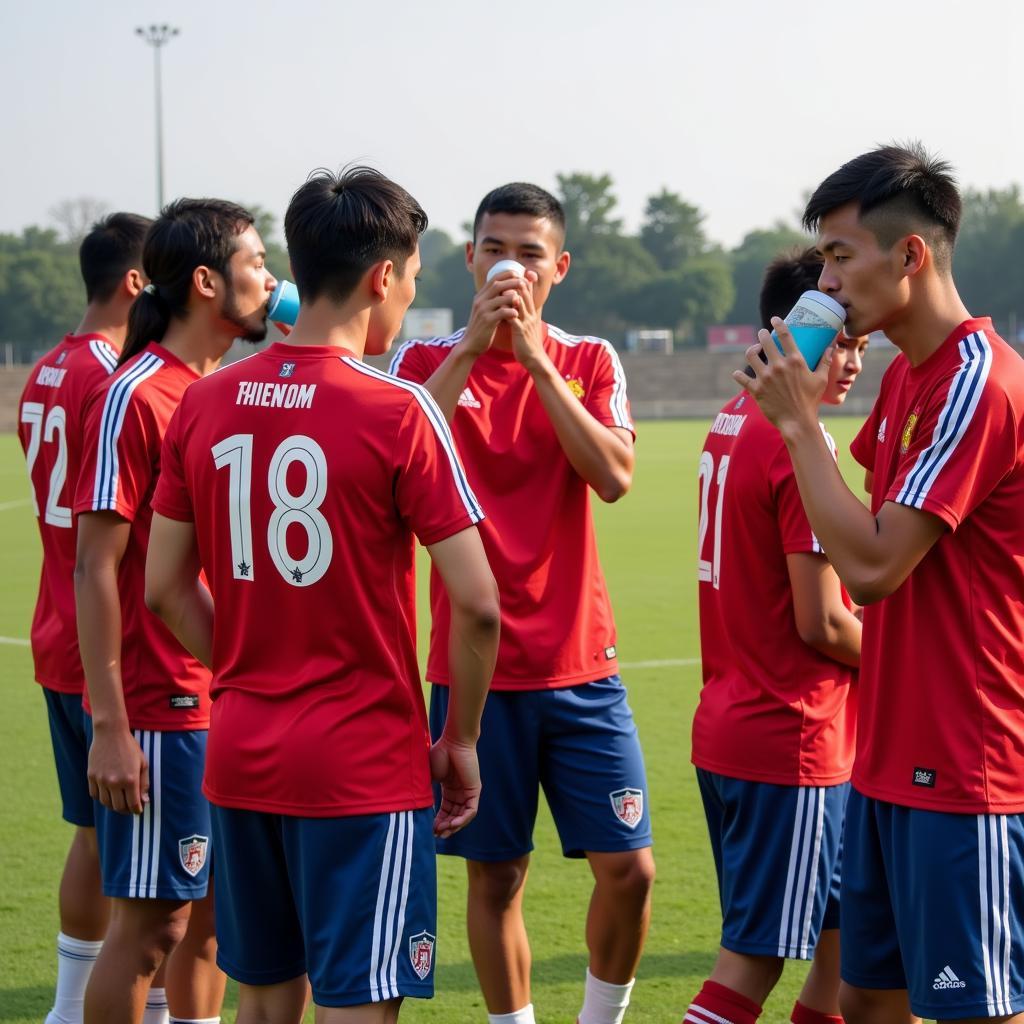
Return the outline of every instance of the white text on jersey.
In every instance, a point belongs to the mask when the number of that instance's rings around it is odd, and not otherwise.
[[[58,368],[44,365],[40,369],[36,379],[36,383],[41,386],[51,387],[56,388],[60,387],[67,372],[67,368]]]
[[[269,382],[239,381],[236,404],[240,405],[283,408],[311,408],[317,384],[303,385],[292,383],[286,384]]]
[[[729,436],[737,436],[747,418],[745,414],[729,414],[721,412],[717,414],[711,429],[711,433],[719,434]]]

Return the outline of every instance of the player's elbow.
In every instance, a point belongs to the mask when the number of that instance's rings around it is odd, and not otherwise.
[[[905,575],[900,576],[882,567],[867,567],[849,579],[843,580],[852,601],[858,605],[865,606],[876,603],[893,593],[903,582]]]
[[[608,473],[594,489],[602,501],[609,504],[617,501],[626,495],[631,487],[632,479],[632,473],[624,470]]]
[[[477,588],[473,593],[462,595],[451,595],[452,612],[458,617],[463,628],[477,639],[496,642],[500,629],[500,605],[497,586],[492,576],[488,585]]]
[[[144,594],[144,602],[149,611],[164,621],[168,618],[170,606],[169,592],[162,580],[152,578],[147,572]]]

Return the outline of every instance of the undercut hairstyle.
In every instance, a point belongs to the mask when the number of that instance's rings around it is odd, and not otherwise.
[[[151,284],[137,297],[130,311],[126,340],[119,361],[120,366],[152,341],[161,342],[172,319],[185,320],[191,295],[193,273],[197,267],[205,266],[220,273],[230,285],[230,260],[238,246],[238,238],[254,221],[253,215],[241,206],[225,200],[182,198],[169,203],[150,227],[143,244],[142,267]]]
[[[759,310],[762,328],[771,329],[771,316],[784,318],[805,291],[816,290],[823,265],[822,259],[816,248],[811,247],[803,250],[796,249],[780,254],[767,266],[763,277],[759,300]]]
[[[808,201],[803,218],[804,226],[816,233],[824,216],[849,203],[858,203],[860,222],[874,234],[883,248],[889,248],[906,235],[919,234],[931,248],[936,269],[947,275],[951,270],[953,250],[959,228],[962,208],[960,193],[950,164],[927,153],[919,142],[889,145],[861,155],[846,163],[822,182]]]
[[[96,222],[82,241],[79,250],[79,264],[86,291],[87,303],[105,303],[112,298],[125,275],[133,269],[141,271],[143,243],[147,232],[153,221],[149,218],[128,212],[117,212],[109,215]]]
[[[485,196],[478,206],[473,222],[473,237],[475,242],[483,217],[487,214],[523,214],[550,220],[558,229],[564,241],[566,225],[565,214],[562,204],[556,197],[538,186],[529,183],[515,182],[495,188]]]
[[[345,301],[354,291],[367,270],[381,261],[392,260],[399,275],[404,275],[407,259],[415,252],[420,235],[425,231],[429,220],[420,205],[407,191],[375,169],[353,165],[337,173],[324,169],[315,170],[293,196],[285,216],[284,229],[292,271],[302,302],[309,302],[323,296],[338,304]]]

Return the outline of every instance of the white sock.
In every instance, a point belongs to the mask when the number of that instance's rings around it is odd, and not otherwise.
[[[507,1014],[488,1014],[488,1024],[536,1024],[534,1014],[533,1004],[531,1003],[518,1010]]]
[[[82,1024],[84,1009],[84,993],[94,964],[102,946],[102,942],[85,941],[68,936],[61,932],[57,938],[57,982],[53,1008],[46,1018],[46,1024]]]
[[[150,987],[148,994],[141,1024],[168,1024],[169,1014],[165,988]]]
[[[630,999],[631,991],[636,979],[622,985],[614,984],[595,978],[587,969],[584,1002],[578,1017],[578,1024],[621,1024]]]

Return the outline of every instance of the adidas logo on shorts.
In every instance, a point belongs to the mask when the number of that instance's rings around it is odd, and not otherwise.
[[[951,968],[947,965],[936,978],[933,983],[933,989],[937,990],[950,989],[961,989],[966,988],[966,983],[957,977]]]

